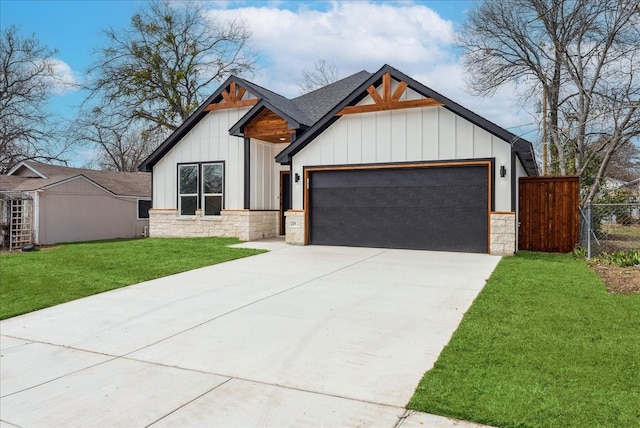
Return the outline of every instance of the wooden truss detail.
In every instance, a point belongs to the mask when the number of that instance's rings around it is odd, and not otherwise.
[[[243,134],[246,137],[254,138],[273,143],[291,143],[291,135],[295,133],[295,130],[289,129],[287,121],[283,119],[268,109],[264,109],[244,127]]]
[[[258,101],[257,99],[251,99],[243,100],[242,98],[246,91],[246,89],[237,85],[236,82],[231,82],[229,87],[224,89],[221,93],[223,98],[220,102],[207,105],[203,111],[208,111],[255,105]]]
[[[382,94],[372,85],[367,88],[368,93],[374,101],[374,104],[369,104],[343,107],[336,115],[342,115],[390,110],[412,108],[438,106],[442,106],[442,103],[432,98],[426,98],[415,100],[399,101],[408,86],[406,82],[401,81],[392,93],[391,90],[391,77],[389,73],[384,73],[382,81]]]

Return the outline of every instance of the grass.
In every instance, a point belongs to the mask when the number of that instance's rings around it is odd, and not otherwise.
[[[606,223],[602,225],[601,231],[606,234],[613,234],[618,235],[622,237],[626,237],[640,239],[640,225],[622,225]]]
[[[611,224],[607,223],[602,225],[599,235],[600,245],[598,248],[594,248],[594,251],[603,252],[610,252],[630,250],[640,248],[640,225],[625,225]],[[598,245],[594,243],[593,245]]]
[[[24,253],[13,253],[0,256],[0,320],[98,293],[180,272],[257,254],[265,251],[250,249],[228,248],[231,244],[241,242],[234,238],[198,238],[156,239],[151,238],[140,240],[128,240],[65,244],[48,250]]]
[[[576,260],[570,255],[521,253],[513,257],[503,259],[435,364],[433,369],[426,373],[407,408],[503,427],[640,427],[640,295],[625,296],[608,294],[601,279],[581,260]]]

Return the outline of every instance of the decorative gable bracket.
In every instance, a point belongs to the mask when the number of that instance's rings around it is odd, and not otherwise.
[[[219,102],[210,104],[205,107],[204,111],[208,112],[209,111],[248,106],[252,106],[258,103],[258,99],[248,99],[244,100],[242,99],[246,91],[246,89],[237,85],[233,80],[228,87],[221,91],[222,98]]]
[[[336,114],[337,116],[352,114],[390,110],[422,107],[441,106],[444,104],[432,98],[426,98],[415,100],[399,101],[408,86],[407,82],[401,81],[392,93],[391,90],[391,77],[390,73],[385,73],[382,78],[382,93],[379,93],[377,88],[372,85],[367,88],[368,93],[374,101],[374,104],[370,104],[350,106],[346,106]]]

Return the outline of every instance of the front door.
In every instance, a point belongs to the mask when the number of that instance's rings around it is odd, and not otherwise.
[[[290,171],[281,171],[280,176],[280,234],[283,235],[286,233],[286,222],[285,215],[286,211],[291,210],[291,188]]]

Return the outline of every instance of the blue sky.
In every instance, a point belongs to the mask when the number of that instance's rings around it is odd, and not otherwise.
[[[304,69],[311,69],[315,61],[322,59],[336,66],[344,76],[364,69],[373,72],[388,63],[432,88],[517,134],[525,133],[524,138],[535,139],[535,127],[525,125],[535,122],[534,105],[520,107],[514,100],[514,87],[505,87],[490,99],[474,97],[465,92],[464,71],[452,39],[457,26],[465,20],[466,12],[478,4],[474,1],[448,0],[380,2],[364,1],[348,2],[306,1],[203,1],[209,18],[214,20],[243,19],[253,33],[252,46],[259,55],[259,67],[249,80],[289,97],[299,95],[298,81]],[[23,34],[34,34],[43,44],[56,49],[60,73],[72,81],[83,81],[95,48],[105,45],[100,31],[108,27],[127,28],[132,15],[146,2],[127,0],[0,0],[0,27],[16,24]],[[52,109],[64,117],[73,117],[82,98],[78,91],[64,90],[52,100]]]

